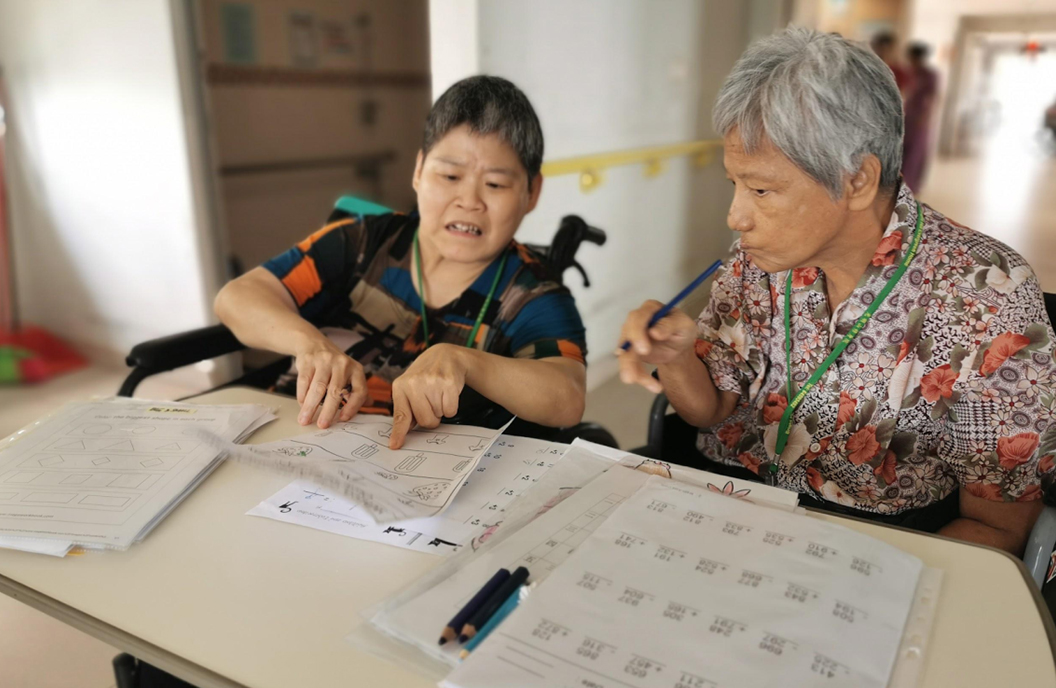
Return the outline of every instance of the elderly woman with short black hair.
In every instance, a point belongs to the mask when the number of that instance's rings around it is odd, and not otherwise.
[[[1041,507],[1041,481],[1052,477],[1056,443],[1053,330],[1048,322],[1038,281],[1026,261],[1006,246],[919,203],[900,178],[903,126],[902,102],[890,69],[870,50],[837,36],[792,28],[752,45],[730,73],[712,113],[716,130],[724,137],[724,165],[734,190],[727,223],[740,237],[697,322],[677,310],[647,331],[647,322],[661,305],[651,300],[628,316],[622,335],[633,344],[621,358],[621,378],[666,394],[677,413],[699,432],[699,467],[725,472],[749,472],[803,496],[803,501],[1020,552]],[[657,365],[658,380],[647,374],[643,364]]]

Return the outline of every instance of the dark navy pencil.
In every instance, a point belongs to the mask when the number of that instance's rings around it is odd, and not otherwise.
[[[515,590],[525,583],[530,575],[528,569],[522,566],[517,568],[510,576],[480,608],[463,627],[458,640],[463,643],[474,636],[496,612]]]
[[[491,578],[449,622],[442,632],[439,642],[441,646],[458,636],[460,630],[480,608],[498,589],[504,583],[510,578],[510,573],[507,569],[501,568]]]

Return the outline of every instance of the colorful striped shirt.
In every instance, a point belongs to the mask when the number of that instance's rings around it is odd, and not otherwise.
[[[417,213],[357,217],[340,217],[263,266],[279,279],[295,301],[301,315],[321,329],[365,369],[370,397],[361,412],[391,414],[391,384],[426,348],[420,314],[421,300],[411,280],[413,237],[418,224]],[[504,356],[534,359],[563,356],[584,363],[586,351],[585,330],[571,294],[534,252],[511,240],[504,269],[472,348]],[[465,345],[500,265],[499,255],[457,299],[439,308],[426,308],[430,344],[445,343]],[[274,390],[292,395],[296,388],[296,373],[292,369],[278,380]]]

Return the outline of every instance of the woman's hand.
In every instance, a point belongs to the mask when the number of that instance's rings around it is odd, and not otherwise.
[[[318,407],[322,404],[317,423],[319,428],[327,428],[338,416],[340,421],[350,420],[365,402],[368,394],[365,375],[362,366],[343,352],[325,336],[320,336],[297,352],[295,362],[297,373],[297,400],[302,405],[297,421],[302,425],[310,424]]]
[[[628,315],[621,331],[621,341],[630,342],[630,348],[626,351],[618,349],[621,381],[628,384],[639,384],[654,393],[662,392],[663,388],[659,381],[647,372],[643,364],[666,365],[688,356],[692,356],[697,335],[697,324],[687,315],[676,307],[649,329],[648,324],[653,315],[664,306],[659,301],[649,300]]]
[[[405,437],[415,424],[428,428],[436,428],[440,423],[441,418],[455,416],[458,410],[459,397],[465,384],[468,358],[464,353],[470,350],[451,344],[438,344],[432,346],[420,355],[405,372],[394,381],[392,387],[393,415],[393,429],[390,439],[390,449],[399,449],[403,444]]]

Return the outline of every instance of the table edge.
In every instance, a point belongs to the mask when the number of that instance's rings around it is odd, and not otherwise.
[[[92,637],[97,639],[188,682],[199,688],[249,688],[243,684],[236,682],[136,636],[10,578],[0,574],[0,592]]]

